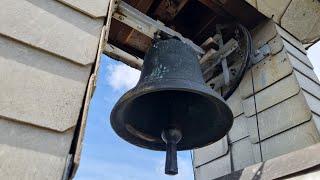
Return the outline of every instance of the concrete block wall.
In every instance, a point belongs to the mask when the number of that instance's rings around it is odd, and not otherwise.
[[[296,37],[301,41],[305,43],[310,43],[320,38],[320,2],[316,0],[245,0],[254,7],[260,12],[271,19]]]
[[[214,179],[244,168],[251,165],[277,157],[281,155],[307,147],[320,142],[319,129],[320,121],[320,84],[318,79],[313,71],[313,67],[306,55],[306,52],[301,42],[272,21],[272,19],[262,23],[253,30],[252,33],[255,49],[261,48],[264,44],[268,44],[271,48],[271,54],[258,63],[252,66],[250,70],[246,73],[236,92],[229,98],[227,102],[233,111],[234,119],[233,127],[225,138],[216,143],[202,149],[194,150],[194,156],[193,161],[196,178],[198,180]],[[220,167],[215,169],[212,167]]]
[[[74,156],[79,157],[81,143],[75,140],[82,139],[79,135],[81,125],[85,121],[87,108],[83,106],[89,102],[91,96],[95,72],[93,69],[101,51],[98,50],[102,35],[104,18],[107,14],[108,0],[94,0],[89,2],[68,0],[22,0],[18,1],[0,0],[0,83],[1,87],[0,102],[0,179],[63,179],[66,167],[72,164],[74,171],[79,162]],[[74,150],[70,150],[73,142]]]

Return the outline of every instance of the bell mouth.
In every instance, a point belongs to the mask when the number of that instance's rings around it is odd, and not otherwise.
[[[167,79],[162,82],[156,81],[139,84],[122,96],[115,106],[111,113],[111,124],[116,133],[128,142],[137,146],[153,150],[166,151],[166,145],[161,137],[161,133],[173,122],[181,130],[183,137],[177,145],[177,150],[186,150],[198,148],[214,143],[224,137],[231,127],[233,123],[233,116],[231,111],[223,99],[215,92],[210,88],[204,85],[186,80],[176,79]]]

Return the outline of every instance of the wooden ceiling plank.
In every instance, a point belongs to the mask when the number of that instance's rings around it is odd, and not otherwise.
[[[187,3],[190,0],[162,0],[160,4],[156,10],[154,14],[159,20],[164,22],[165,23],[172,21],[180,11]]]
[[[145,13],[148,11],[152,4],[154,0],[145,1],[143,0],[139,0],[139,2],[138,2],[136,7],[135,8],[140,11],[140,12]],[[133,33],[139,33],[136,30],[132,29],[131,29],[126,38],[125,43],[128,43],[129,42],[131,37],[135,36],[136,34]]]
[[[230,16],[227,12],[226,13],[223,9],[219,4],[219,3],[214,0],[197,0],[200,2],[205,5],[210,9],[216,13],[217,14],[223,17],[228,17]]]

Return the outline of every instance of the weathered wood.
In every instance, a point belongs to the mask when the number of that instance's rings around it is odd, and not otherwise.
[[[180,11],[186,4],[189,0],[179,0],[175,1],[169,0],[162,0],[158,7],[155,11],[154,13],[157,18],[158,16],[158,19],[164,22],[169,22],[173,20]]]
[[[151,39],[145,36],[139,32],[134,29],[132,29],[126,34],[124,34],[122,35],[126,37],[124,43],[125,44],[141,51],[147,51],[148,49],[151,45]],[[155,0],[150,0],[146,1],[142,0],[139,0],[135,7],[135,8],[139,10],[140,12],[145,13],[147,12],[154,1]]]
[[[141,70],[143,64],[143,60],[128,53],[110,44],[106,44],[105,46],[104,53],[111,57],[112,58],[116,60],[118,60],[136,69]]]
[[[111,27],[111,22],[112,18],[111,14],[113,14],[115,10],[116,6],[115,4],[115,0],[110,0],[110,2],[108,8],[108,15],[106,19],[106,24],[105,26],[106,30],[105,34],[105,38],[104,38],[107,43],[109,39],[109,35]]]
[[[218,45],[218,40],[221,39],[221,35],[220,34],[216,34],[212,37],[209,37],[207,40],[202,43],[200,47],[206,50],[208,49],[210,45],[214,45],[212,44]]]
[[[100,64],[100,60],[103,49],[104,42],[106,31],[105,26],[104,26],[101,32],[101,34],[97,53],[96,62],[93,74],[90,76],[86,91],[83,108],[81,116],[81,118],[78,122],[79,126],[78,132],[79,133],[74,135],[74,139],[76,139],[76,143],[74,147],[73,161],[73,165],[70,174],[72,178],[74,177],[77,170],[79,166],[80,162],[81,155],[84,138],[85,130],[87,124],[87,120],[90,102],[92,97],[95,90],[98,73],[98,69]]]
[[[227,13],[223,10],[222,10],[220,5],[219,7],[219,5],[216,1],[208,0],[199,0],[199,2],[203,3],[205,5],[209,8],[216,13],[221,16],[227,16]]]

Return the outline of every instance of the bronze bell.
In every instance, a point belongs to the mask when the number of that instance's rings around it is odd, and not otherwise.
[[[167,151],[165,173],[173,175],[178,173],[176,155],[176,151],[193,149],[202,147],[213,143],[224,137],[231,127],[233,122],[233,116],[231,111],[221,96],[215,92],[205,84],[196,54],[193,49],[186,44],[176,39],[171,39],[167,40],[161,40],[153,44],[145,56],[142,70],[139,81],[136,86],[121,97],[114,107],[111,114],[111,124],[116,133],[122,138],[131,143],[137,146],[153,150]]]

